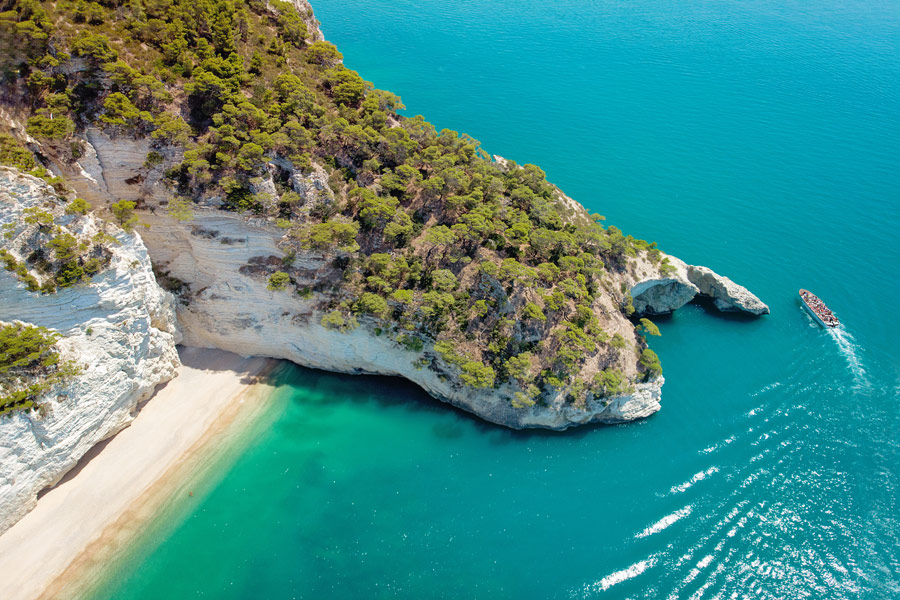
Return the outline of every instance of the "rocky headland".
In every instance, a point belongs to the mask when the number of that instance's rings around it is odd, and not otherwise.
[[[347,331],[322,325],[329,294],[316,290],[318,284],[329,277],[334,256],[322,252],[298,251],[291,243],[289,233],[277,226],[275,218],[259,218],[223,210],[215,197],[194,207],[190,221],[175,220],[166,210],[167,189],[143,164],[148,149],[140,141],[111,137],[97,130],[89,130],[84,139],[87,159],[56,166],[80,196],[102,205],[124,198],[141,203],[141,220],[150,226],[140,232],[160,279],[178,293],[178,324],[186,345],[224,349],[239,354],[284,358],[304,366],[354,374],[364,373],[403,376],[437,397],[490,421],[513,428],[538,427],[561,429],[592,422],[617,423],[645,417],[659,410],[663,377],[636,384],[630,393],[603,397],[586,395],[584,403],[572,403],[560,394],[547,393],[543,401],[527,407],[512,406],[521,386],[506,384],[484,389],[464,385],[455,369],[435,354],[432,340],[415,352],[398,345],[395,340],[379,331],[379,321],[360,316],[360,326]],[[687,265],[678,258],[661,253],[655,262],[644,255],[631,258],[622,271],[610,273],[610,289],[627,289],[620,297],[603,297],[595,308],[605,333],[620,335],[636,348],[640,343],[632,322],[620,311],[619,302],[631,295],[636,315],[666,315],[701,295],[712,298],[720,311],[766,314],[769,308],[743,287],[705,267]],[[318,170],[309,175],[293,173],[289,182],[308,208],[334,200],[325,177]],[[292,253],[292,278],[297,289],[315,290],[304,296],[269,289],[268,276],[283,265],[286,254]],[[599,351],[586,371],[593,376],[609,363]],[[581,218],[588,217],[584,207],[557,191],[561,199]],[[427,369],[416,364],[417,359],[430,353],[432,362]],[[633,378],[638,372],[624,359],[620,366]]]
[[[692,266],[610,226],[553,186],[538,167],[489,156],[473,138],[402,115],[400,99],[365,82],[324,39],[306,0],[237,6],[223,0],[197,6],[178,0],[170,9],[147,11],[129,1],[109,8],[92,2],[89,10],[40,2],[0,14],[6,46],[0,128],[0,202],[5,268],[0,274],[0,321],[15,327],[37,327],[70,369],[45,390],[19,376],[6,378],[9,413],[0,417],[0,532],[32,507],[38,491],[57,482],[89,448],[129,424],[139,403],[177,372],[176,343],[286,360],[325,370],[402,376],[442,400],[503,426],[561,429],[588,423],[617,423],[647,417],[661,408],[662,365],[645,338],[659,333],[648,317],[673,311],[701,295],[720,310],[762,315],[769,309],[747,289],[703,266]]]

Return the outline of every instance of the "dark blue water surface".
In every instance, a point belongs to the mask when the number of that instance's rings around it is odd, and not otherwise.
[[[900,3],[875,0],[676,0],[513,2],[482,0],[316,0],[314,6],[326,35],[365,78],[402,96],[410,114],[423,114],[437,125],[471,133],[492,153],[543,166],[552,181],[613,224],[694,264],[705,264],[747,286],[769,304],[773,314],[757,320],[728,319],[693,304],[659,323],[663,336],[652,341],[666,372],[662,412],[640,423],[557,434],[513,432],[487,425],[430,400],[414,387],[391,379],[345,377],[292,368],[273,399],[273,420],[192,513],[162,531],[118,573],[97,598],[822,598],[897,598],[900,594],[900,341]],[[801,312],[795,295],[800,286],[817,292],[846,324],[840,331],[823,331]]]

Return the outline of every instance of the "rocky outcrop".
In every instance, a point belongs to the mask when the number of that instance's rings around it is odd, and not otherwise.
[[[313,42],[324,40],[324,36],[320,28],[320,25],[314,14],[312,7],[307,0],[289,0],[296,9],[306,24],[309,37]]]
[[[0,320],[25,322],[53,329],[64,337],[58,342],[62,359],[76,360],[81,373],[52,390],[42,401],[42,410],[0,417],[0,533],[32,508],[39,491],[58,482],[91,447],[127,426],[134,417],[138,404],[150,397],[157,385],[174,377],[180,364],[175,348],[176,338],[174,298],[157,286],[145,246],[137,235],[118,230],[110,264],[87,284],[79,284],[51,294],[32,293],[10,272],[0,270]],[[0,223],[7,223],[27,207],[42,205],[46,209],[53,190],[38,179],[0,168]],[[96,219],[91,216],[83,217],[82,227],[100,229]]]
[[[665,273],[653,266],[635,275],[635,281],[631,286],[630,291],[636,313],[644,315],[668,314],[688,303],[696,296],[699,290],[687,277],[687,265],[674,257],[668,257],[671,271]]]
[[[712,298],[717,309],[726,312],[743,312],[755,315],[769,314],[769,307],[748,290],[726,277],[719,275],[707,267],[688,265],[676,257],[661,255],[667,266],[660,267],[653,266],[645,270],[638,269],[630,289],[636,314],[647,315],[669,314],[699,296]]]
[[[646,417],[658,410],[663,379],[637,385],[634,393],[609,399],[589,398],[580,406],[571,405],[561,394],[547,396],[546,402],[525,408],[513,408],[512,399],[519,389],[505,384],[499,388],[477,389],[462,384],[453,369],[436,356],[430,343],[416,353],[402,348],[387,335],[380,335],[375,325],[364,320],[354,329],[343,331],[322,326],[322,295],[316,292],[302,297],[295,292],[267,290],[265,278],[255,273],[251,258],[258,257],[281,264],[282,253],[277,243],[283,232],[261,220],[249,222],[238,215],[212,210],[195,210],[191,223],[177,223],[159,213],[143,215],[151,227],[143,234],[158,270],[179,281],[189,282],[189,301],[178,308],[178,321],[186,345],[219,348],[240,354],[283,358],[304,366],[352,374],[364,373],[401,376],[415,383],[435,397],[473,413],[486,420],[514,428],[537,427],[560,429],[592,422],[615,423]],[[294,273],[309,273],[307,280],[297,279],[297,287],[313,287],[328,258],[314,253],[294,256]],[[432,361],[428,367],[416,362],[422,356]]]
[[[91,196],[101,199],[131,199],[135,200],[152,199],[156,201],[164,200],[169,197],[160,183],[164,174],[162,165],[152,168],[145,166],[147,156],[151,149],[149,138],[137,139],[122,137],[113,138],[96,129],[89,129],[84,133],[83,155],[69,167],[75,170],[70,176],[79,180],[83,180],[87,187],[95,191]]]
[[[687,271],[688,280],[697,287],[700,294],[713,299],[715,307],[724,312],[743,312],[756,315],[769,314],[769,307],[745,288],[735,283],[729,278],[719,275],[707,267],[699,266],[688,266]]]

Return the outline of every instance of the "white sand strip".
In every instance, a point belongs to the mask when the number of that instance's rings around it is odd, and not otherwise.
[[[0,537],[0,598],[7,600],[25,600],[66,595],[78,563],[89,565],[93,562],[88,554],[108,551],[112,543],[141,529],[141,521],[149,518],[146,498],[156,483],[157,496],[165,476],[234,420],[245,398],[259,402],[263,395],[246,393],[279,362],[270,359],[254,358],[246,359],[223,351],[182,347],[179,352],[184,364],[176,378],[161,388],[143,407],[131,426],[93,450],[54,488],[41,497],[33,510]]]

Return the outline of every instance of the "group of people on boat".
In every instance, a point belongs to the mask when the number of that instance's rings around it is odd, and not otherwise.
[[[800,295],[809,308],[827,325],[832,326],[839,325],[839,321],[832,311],[816,296],[809,291],[803,290]]]

